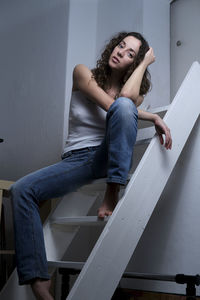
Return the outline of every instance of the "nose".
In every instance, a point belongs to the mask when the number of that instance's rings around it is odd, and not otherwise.
[[[123,57],[124,55],[123,49],[119,49],[117,53],[119,57]]]

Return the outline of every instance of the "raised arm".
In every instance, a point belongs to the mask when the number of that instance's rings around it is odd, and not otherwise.
[[[91,100],[101,107],[107,112],[110,106],[114,101],[114,99],[110,96],[101,88],[100,88],[95,80],[92,76],[92,72],[85,65],[81,64],[79,64],[74,68],[73,77],[73,90],[79,90],[84,94]]]
[[[152,48],[150,48],[145,55],[144,59],[134,71],[121,89],[120,96],[123,96],[132,99],[136,105],[137,106],[141,104],[141,100],[139,104],[138,102],[140,89],[140,88],[143,77],[144,74],[146,69],[148,66],[149,65],[155,61],[155,58],[154,53]]]

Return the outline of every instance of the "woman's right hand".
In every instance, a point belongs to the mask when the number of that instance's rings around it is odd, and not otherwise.
[[[155,56],[153,50],[153,49],[151,46],[148,51],[146,53],[143,61],[144,61],[147,66],[151,64],[155,61]]]

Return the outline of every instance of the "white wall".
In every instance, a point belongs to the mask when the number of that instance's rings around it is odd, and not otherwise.
[[[165,0],[143,0],[143,33],[146,37],[149,42],[150,46],[152,46],[154,50],[156,58],[156,62],[152,64],[149,68],[152,76],[152,90],[147,97],[146,101],[150,106],[151,108],[159,106],[163,106],[170,103],[170,6],[169,1]]]
[[[96,51],[98,56],[100,55],[103,48],[107,41],[109,41],[111,36],[121,31],[135,31],[142,32],[142,0],[127,0],[123,1],[109,0],[98,0],[98,14],[97,24],[96,47]]]
[[[76,65],[80,63],[84,64],[90,68],[94,66],[96,59],[95,50],[96,46],[97,8],[97,0],[69,0],[69,8],[68,31],[67,58],[66,79],[65,105],[65,115],[63,137],[63,142],[64,144],[66,139],[68,128],[68,115],[70,100],[72,84],[72,75],[73,69]]]
[[[191,65],[195,60],[200,62],[200,39],[198,38],[199,34],[200,22],[200,0],[180,0],[172,3],[171,6],[171,64],[171,100],[174,97],[183,80],[189,69]],[[177,47],[177,41],[182,43]],[[187,20],[187,22],[184,21]]]
[[[0,147],[0,179],[15,180],[24,175],[43,166],[57,161],[60,157],[62,147],[63,131],[66,66],[68,1],[64,0],[17,0],[2,0],[0,3],[0,38],[1,42],[0,53],[0,100],[1,104],[0,115],[0,135],[5,141]]]

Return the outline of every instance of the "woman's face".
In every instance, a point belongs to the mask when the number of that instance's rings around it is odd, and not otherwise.
[[[125,71],[133,62],[136,55],[138,54],[140,46],[141,46],[141,41],[136,38],[132,36],[127,36],[116,46],[110,56],[109,61],[108,63],[111,69],[113,69],[121,71]]]

